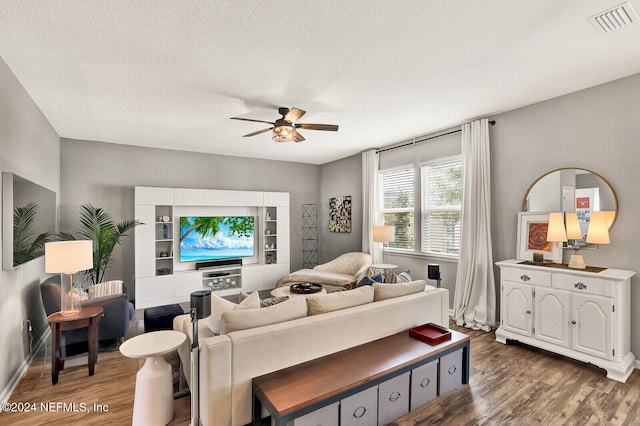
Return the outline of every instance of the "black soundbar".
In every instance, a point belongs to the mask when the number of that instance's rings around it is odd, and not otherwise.
[[[225,266],[242,266],[242,259],[223,259],[219,260],[202,262],[196,262],[196,270],[207,268]]]

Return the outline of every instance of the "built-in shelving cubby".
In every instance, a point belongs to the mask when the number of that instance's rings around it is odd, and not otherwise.
[[[157,205],[155,208],[155,250],[156,276],[173,274],[173,206]]]

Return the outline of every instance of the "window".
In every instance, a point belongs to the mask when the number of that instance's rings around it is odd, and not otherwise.
[[[380,212],[383,216],[385,225],[391,225],[395,226],[395,241],[386,244],[387,247],[402,249],[409,249],[413,250],[415,248],[414,225],[414,186],[415,176],[414,167],[386,171],[380,172],[381,204],[381,208]]]
[[[458,256],[460,249],[463,177],[462,162],[461,158],[455,157],[421,166],[422,203],[421,222],[421,252],[428,254]]]

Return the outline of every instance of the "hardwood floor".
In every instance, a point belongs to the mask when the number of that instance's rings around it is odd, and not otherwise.
[[[463,386],[396,420],[393,426],[434,425],[441,424],[458,425],[640,425],[640,370],[635,370],[625,385],[608,379],[604,370],[541,350],[518,344],[503,345],[495,341],[495,334],[450,326],[471,336],[471,371],[470,384]]]
[[[625,385],[606,378],[604,370],[533,348],[515,344],[506,346],[495,342],[495,334],[452,327],[471,336],[471,384],[463,386],[396,420],[393,426],[445,424],[450,425],[565,425],[640,425],[640,371],[636,370]],[[29,413],[0,413],[0,424],[22,425],[67,424],[88,425],[109,424],[118,425],[131,424],[136,373],[138,369],[138,361],[124,357],[118,351],[99,354],[94,376],[88,376],[87,365],[69,366],[62,371],[57,385],[51,385],[50,361],[34,363],[13,393],[10,402],[21,403],[35,403],[37,411]],[[170,425],[188,425],[190,415],[189,396],[175,400],[176,415]],[[81,403],[86,404],[87,412],[65,412],[64,407],[54,403],[76,403],[75,409],[82,409]],[[109,411],[95,412],[93,403],[107,407]],[[51,412],[43,412],[43,406],[50,407]]]

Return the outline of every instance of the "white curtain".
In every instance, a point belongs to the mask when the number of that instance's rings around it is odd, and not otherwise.
[[[363,199],[362,242],[362,251],[370,253],[374,264],[379,262],[382,257],[382,249],[381,244],[373,241],[373,226],[378,225],[378,199],[377,176],[379,164],[379,154],[374,150],[370,150],[362,153],[362,189]]]
[[[461,250],[458,265],[454,301],[454,319],[459,326],[488,331],[495,325],[496,307],[495,283],[494,279],[490,223],[491,219],[490,208],[490,144],[487,118],[462,125],[462,147],[464,176],[463,193]]]

